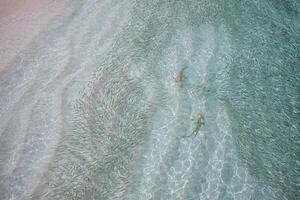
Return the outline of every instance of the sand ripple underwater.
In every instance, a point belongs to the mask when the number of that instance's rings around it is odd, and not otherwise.
[[[256,1],[194,0],[171,1],[163,0],[93,0],[83,1],[69,1],[65,9],[48,22],[25,49],[13,56],[8,65],[0,72],[0,200],[69,200],[73,199],[118,200],[222,200],[263,200],[267,199],[290,200],[300,199],[300,15],[300,1],[287,0],[283,1],[267,0]]]

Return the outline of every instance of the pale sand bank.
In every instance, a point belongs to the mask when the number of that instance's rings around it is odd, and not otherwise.
[[[50,0],[0,0],[0,19],[4,17],[16,14],[19,12],[25,11],[29,11],[40,6],[42,6],[52,1]]]
[[[54,0],[0,0],[0,67],[0,72],[6,67],[7,67],[12,59],[23,51],[30,43],[46,26],[53,18],[63,12],[66,5],[67,0],[62,0],[58,1]]]

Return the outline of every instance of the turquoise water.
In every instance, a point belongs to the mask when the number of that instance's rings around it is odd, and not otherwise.
[[[300,117],[299,113],[300,107],[300,5],[298,1],[243,1],[201,0],[170,1],[164,0],[101,1],[72,2],[65,14],[52,22],[52,29],[31,45],[39,49],[28,52],[25,64],[35,70],[43,63],[55,66],[43,71],[45,75],[55,74],[54,78],[45,83],[46,78],[40,78],[47,91],[36,115],[31,118],[33,126],[31,134],[33,144],[40,148],[39,153],[31,153],[30,148],[22,153],[23,160],[15,172],[5,174],[5,165],[0,169],[6,180],[0,187],[4,188],[0,194],[6,199],[87,199],[176,200],[248,199],[255,200],[270,199],[287,200],[300,199]],[[38,118],[55,109],[65,113],[62,121],[63,127],[55,127],[57,113],[47,115],[48,127],[44,128]],[[52,134],[62,130],[61,136],[46,137],[37,135],[38,127]],[[53,97],[47,92],[56,91],[56,81],[61,77],[68,77],[57,84],[64,88],[62,93],[55,93]],[[46,157],[50,151],[54,155],[43,165],[38,163],[36,159]],[[70,53],[67,68],[61,71],[62,60]],[[2,138],[7,137],[14,128],[5,128]],[[40,141],[46,141],[50,146],[40,147]],[[34,185],[36,189],[28,191],[28,185]],[[36,167],[35,172],[29,170],[25,167]],[[32,101],[31,93],[24,101]],[[55,94],[62,95],[61,99],[57,100]],[[31,91],[40,91],[39,85]],[[17,57],[15,66],[20,65]],[[203,116],[201,123],[197,116]],[[27,103],[19,106],[26,107]]]

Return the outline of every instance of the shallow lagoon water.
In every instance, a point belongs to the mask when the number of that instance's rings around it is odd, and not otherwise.
[[[86,2],[72,1],[64,13],[51,21],[47,29],[35,39],[27,49],[10,62],[11,67],[0,74],[0,199],[128,199],[132,200],[159,199],[207,200],[216,199],[299,199],[300,188],[299,133],[300,26],[299,3],[295,1],[223,1],[219,0],[183,1],[133,1],[101,1],[91,0]],[[204,124],[198,125],[195,116],[200,112],[204,117]],[[182,82],[176,82],[176,76],[182,74]]]

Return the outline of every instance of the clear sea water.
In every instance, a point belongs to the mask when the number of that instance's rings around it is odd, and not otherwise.
[[[296,0],[226,0],[185,0],[179,1],[161,0],[91,1],[73,1],[64,15],[53,21],[49,29],[32,44],[33,50],[26,52],[25,64],[17,59],[13,66],[26,66],[34,71],[42,64],[52,67],[45,67],[44,76],[37,75],[35,84],[44,83],[47,94],[41,96],[41,111],[33,111],[31,136],[34,144],[39,145],[42,140],[47,143],[38,154],[23,152],[24,161],[19,163],[19,171],[5,176],[7,180],[1,185],[0,197],[14,199],[69,199],[188,200],[238,199],[261,200],[300,200],[300,7],[300,2]],[[56,126],[55,115],[47,114],[48,128],[43,127],[37,118],[55,110],[66,113],[63,120],[64,128]],[[63,84],[66,89],[60,100],[48,93]],[[53,146],[56,152],[46,165],[37,164],[36,159],[42,159],[53,151]],[[45,138],[34,134],[43,130],[54,136]],[[26,167],[37,167],[36,176],[28,174]],[[60,67],[68,54],[68,60],[64,71]],[[203,123],[197,123],[197,113],[203,115]],[[2,138],[15,130],[6,128]],[[26,193],[30,184],[36,186],[32,192]],[[31,101],[32,97],[29,93],[24,102]],[[32,86],[32,94],[41,86]],[[61,138],[54,135],[63,129]],[[56,83],[62,77],[68,77],[72,77]],[[65,98],[65,103],[55,104]],[[52,77],[49,83],[42,81]],[[182,81],[175,81],[181,75]],[[3,175],[6,167],[1,167]],[[19,106],[27,107],[27,103]]]

